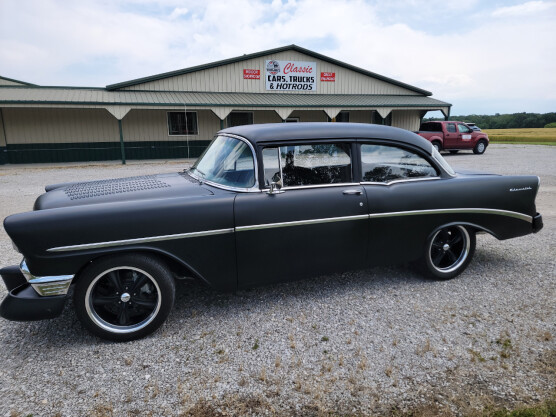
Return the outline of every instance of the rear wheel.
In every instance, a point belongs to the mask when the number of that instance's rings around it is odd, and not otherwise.
[[[486,141],[484,140],[479,140],[472,151],[476,154],[482,154],[485,152],[487,145]]]
[[[174,280],[164,264],[156,258],[145,255],[133,254],[105,258],[93,263],[81,273],[74,292],[74,302],[77,316],[88,330],[102,338],[114,341],[126,341],[141,338],[155,331],[165,320],[169,314],[173,305],[175,294]]]
[[[438,141],[434,141],[433,140],[432,145],[439,153],[442,148],[442,146],[440,142]]]
[[[447,280],[455,277],[465,270],[472,258],[475,250],[476,242],[475,233],[460,225],[454,225],[445,227],[438,230],[429,238],[425,247],[425,251],[419,263],[420,269],[426,276],[437,279]]]

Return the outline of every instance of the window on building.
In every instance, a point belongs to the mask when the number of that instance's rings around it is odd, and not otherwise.
[[[341,111],[336,117],[336,122],[349,122],[350,120],[350,113],[347,111]]]
[[[227,127],[232,127],[236,126],[253,124],[253,112],[233,112],[228,115],[227,120]]]
[[[169,135],[197,135],[198,133],[197,112],[168,112],[168,129]]]
[[[374,124],[378,124],[390,126],[392,125],[392,112],[389,113],[386,118],[384,118],[376,111],[373,112],[372,123]]]

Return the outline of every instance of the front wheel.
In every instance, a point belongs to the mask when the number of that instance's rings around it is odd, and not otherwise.
[[[473,152],[476,154],[482,154],[485,152],[487,145],[486,141],[482,140],[479,140],[473,149]]]
[[[175,286],[173,278],[164,264],[156,258],[138,254],[127,254],[125,255],[105,258],[93,263],[82,272],[77,282],[74,294],[74,303],[77,316],[87,329],[101,338],[114,341],[128,341],[143,337],[155,331],[165,320],[169,314],[173,305],[175,296]]]
[[[475,250],[476,242],[475,233],[460,225],[454,225],[445,227],[438,230],[427,240],[424,253],[419,263],[420,269],[426,276],[437,279],[447,280],[455,277],[465,270],[472,258]]]

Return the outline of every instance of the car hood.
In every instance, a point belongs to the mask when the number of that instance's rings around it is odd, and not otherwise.
[[[37,198],[34,205],[34,210],[38,210],[105,203],[146,200],[190,196],[212,195],[212,192],[186,173],[170,173],[168,174],[151,175],[123,178],[102,180],[86,182],[79,182],[56,184],[45,187],[46,193]]]

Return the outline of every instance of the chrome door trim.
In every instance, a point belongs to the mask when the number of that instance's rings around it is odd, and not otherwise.
[[[497,209],[473,208],[446,208],[444,209],[417,210],[396,212],[374,213],[369,214],[369,219],[375,218],[409,216],[435,214],[449,214],[453,213],[470,214],[485,214],[502,215],[519,219],[532,223],[534,218],[531,216],[516,212]]]
[[[370,218],[368,214],[362,215],[346,216],[338,217],[326,218],[303,220],[284,222],[271,223],[254,225],[240,226],[235,227],[236,232],[275,228],[296,226],[317,224],[337,222],[346,221],[361,220]]]
[[[83,244],[58,247],[47,249],[47,252],[64,252],[80,250],[96,249],[110,247],[146,243],[179,239],[198,237],[217,235],[225,234],[234,232],[234,228],[228,228],[226,229],[222,229],[185,233],[138,238],[113,241],[111,241]]]
[[[438,180],[443,179],[440,177],[423,177],[425,178],[420,178],[404,179],[394,180],[387,182],[382,182],[364,181],[359,184],[363,185],[378,185],[387,186],[393,184],[408,182],[427,181],[434,180]]]

